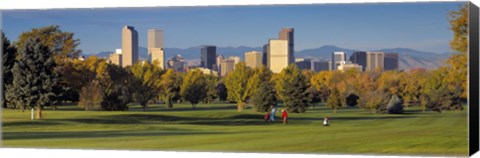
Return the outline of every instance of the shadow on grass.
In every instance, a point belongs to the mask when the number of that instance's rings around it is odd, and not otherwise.
[[[3,121],[2,126],[6,127],[21,126],[41,126],[56,125],[60,125],[64,123],[53,121],[47,121],[43,120],[41,121],[31,121],[15,122],[4,122]]]
[[[189,132],[181,131],[77,131],[73,132],[69,131],[65,131],[63,132],[4,132],[3,135],[4,140],[9,140],[32,139],[58,139],[67,138],[71,139],[78,138],[96,138],[117,137],[121,137],[142,136],[158,136],[193,135],[200,135],[221,134],[225,134],[228,132],[197,132],[187,131]]]
[[[219,110],[237,110],[237,106],[235,105],[232,105],[228,106],[220,106],[216,107],[216,106],[205,107],[197,106],[198,107],[194,109],[190,107],[184,107],[176,108],[174,107],[171,109],[166,108],[162,109],[162,111],[167,112],[176,112],[193,111],[202,111]]]

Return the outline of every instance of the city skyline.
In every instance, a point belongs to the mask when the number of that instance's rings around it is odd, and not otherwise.
[[[81,40],[80,48],[84,54],[95,54],[102,51],[112,51],[122,46],[119,38],[118,29],[126,25],[134,25],[139,34],[139,47],[147,47],[147,30],[151,28],[160,28],[165,31],[165,48],[185,48],[202,45],[231,46],[235,47],[240,46],[262,47],[270,37],[274,37],[278,34],[277,30],[286,27],[296,28],[295,51],[318,47],[324,45],[334,45],[367,50],[402,47],[438,53],[450,52],[448,43],[452,36],[448,24],[448,11],[457,9],[463,2],[437,2],[435,3],[416,3],[394,4],[387,3],[355,4],[331,4],[268,6],[237,6],[215,7],[168,7],[146,8],[86,9],[58,10],[38,10],[2,11],[4,23],[3,28],[8,38],[15,41],[20,33],[29,30],[34,27],[40,27],[48,25],[59,25],[63,30],[75,33],[75,37]],[[207,39],[202,38],[204,34],[212,35]]]

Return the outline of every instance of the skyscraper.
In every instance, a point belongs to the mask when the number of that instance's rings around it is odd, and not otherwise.
[[[279,39],[282,40],[287,40],[288,42],[288,53],[289,63],[293,63],[295,62],[294,53],[294,29],[292,28],[282,28],[280,32],[279,33]]]
[[[251,52],[246,52],[245,55],[245,59],[244,57],[245,61],[247,67],[248,66],[252,68],[256,68],[261,67],[262,63],[262,53],[261,53],[257,51],[249,51]]]
[[[356,51],[355,53],[354,51],[350,58],[351,62],[354,63],[355,63],[362,66],[362,71],[365,71],[367,63],[367,57],[366,52],[362,51]]]
[[[164,53],[164,49],[162,48],[148,48],[150,53],[149,55],[150,61],[149,59],[150,63],[154,64],[154,62],[158,66],[163,69],[165,68]]]
[[[149,60],[152,64],[155,61],[157,61],[158,66],[160,66],[163,70],[165,64],[164,57],[163,36],[163,32],[162,30],[154,29],[149,29],[148,32],[148,44],[147,48],[149,59]]]
[[[367,62],[366,71],[384,70],[384,60],[385,54],[382,52],[367,52]]]
[[[332,55],[332,70],[337,70],[337,67],[340,65],[345,63],[346,61],[346,53],[344,52],[333,52]]]
[[[288,41],[286,40],[274,39],[270,39],[269,41],[268,56],[268,60],[267,60],[270,70],[274,73],[278,73],[280,72],[290,64],[292,63],[290,57],[288,50]]]
[[[235,61],[232,59],[228,58],[228,59],[223,60],[221,64],[221,69],[222,71],[220,73],[221,76],[225,76],[226,75],[230,72],[234,70]]]
[[[399,68],[399,61],[398,63],[399,58],[399,54],[397,53],[385,53],[384,60],[384,69],[387,70],[398,70]]]
[[[267,60],[268,62],[268,46],[269,48],[268,44],[265,44],[263,47],[263,53],[262,60],[262,64],[266,66],[267,67],[269,66]]]
[[[122,30],[122,67],[131,66],[134,64],[138,61],[138,34],[136,30],[135,30],[133,26],[124,26]]]
[[[216,46],[203,46],[201,49],[201,64],[200,66],[205,68],[212,69],[213,69],[214,66],[216,66]]]
[[[216,60],[216,70],[220,75],[221,71],[221,62],[225,59],[223,55],[219,54],[221,55],[217,55]]]

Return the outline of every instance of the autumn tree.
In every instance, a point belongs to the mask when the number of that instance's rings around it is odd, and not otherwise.
[[[25,41],[18,49],[17,60],[14,65],[12,71],[13,78],[12,83],[7,90],[6,98],[17,107],[23,110],[31,108],[36,108],[36,119],[42,119],[42,108],[51,104],[56,96],[53,88],[58,85],[58,74],[54,71],[55,65],[56,67],[53,57],[53,50],[37,36],[30,36]]]
[[[340,94],[339,90],[336,88],[334,88],[332,89],[327,101],[327,107],[331,108],[333,111],[333,113],[336,113],[336,110],[341,107],[342,107],[342,96]]]
[[[129,69],[132,73],[133,77],[132,82],[134,89],[133,100],[139,103],[142,107],[142,111],[146,110],[148,102],[152,100],[158,96],[160,91],[160,79],[163,72],[161,68],[155,65],[158,64],[146,62],[137,62]]]
[[[206,96],[204,100],[205,103],[209,104],[214,101],[217,97],[217,86],[218,78],[213,75],[212,75],[208,74],[210,75],[205,75],[206,81],[206,86],[207,90],[206,92]]]
[[[206,96],[207,85],[205,77],[201,71],[197,69],[188,72],[184,78],[183,82],[180,89],[180,93],[183,98],[187,101],[188,101],[192,104],[192,108],[195,109],[197,104],[205,98]]]
[[[464,4],[458,11],[453,11],[449,12],[450,23],[453,34],[453,38],[450,43],[450,47],[459,53],[452,54],[448,60],[446,61],[448,70],[444,80],[445,84],[446,84],[449,91],[453,92],[453,96],[454,102],[460,102],[456,100],[459,100],[464,103],[468,96],[467,73],[468,75],[468,20],[469,16],[468,12],[468,4]]]
[[[173,108],[173,99],[177,96],[179,95],[180,91],[181,79],[177,73],[172,69],[168,69],[161,77],[160,82],[161,93],[162,97],[167,105],[167,106],[169,109]]]
[[[279,75],[276,79],[275,89],[279,97],[282,101],[288,112],[301,113],[305,112],[310,105],[309,94],[307,90],[309,82],[306,81],[305,77],[298,68],[295,64],[291,64],[281,71]]]
[[[227,89],[228,96],[228,100],[237,102],[237,111],[241,111],[245,108],[245,104],[249,98],[250,91],[247,87],[248,82],[250,77],[252,76],[252,72],[251,68],[246,66],[244,62],[239,62],[241,63],[236,64],[233,72],[228,73],[225,80],[225,84]]]

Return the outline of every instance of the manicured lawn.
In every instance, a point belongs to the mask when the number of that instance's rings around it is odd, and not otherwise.
[[[338,110],[336,114],[324,107],[316,107],[303,114],[290,113],[289,125],[284,126],[280,121],[281,113],[277,113],[278,123],[267,123],[263,121],[263,113],[254,112],[250,109],[246,109],[242,112],[237,112],[234,104],[218,104],[199,104],[194,111],[189,104],[175,104],[173,109],[166,109],[164,105],[150,105],[148,112],[141,112],[139,106],[132,106],[130,111],[118,112],[92,111],[83,111],[74,106],[63,106],[56,110],[44,110],[44,120],[30,121],[30,111],[22,112],[17,110],[3,109],[2,118],[3,146],[10,147],[74,148],[97,149],[122,149],[176,151],[207,151],[297,153],[346,153],[414,155],[466,156],[468,151],[467,134],[467,110],[461,111],[448,111],[441,113],[428,111],[424,113],[415,108],[409,108],[403,115],[372,114],[361,109],[349,108]],[[322,127],[323,116],[329,116],[331,127]]]

